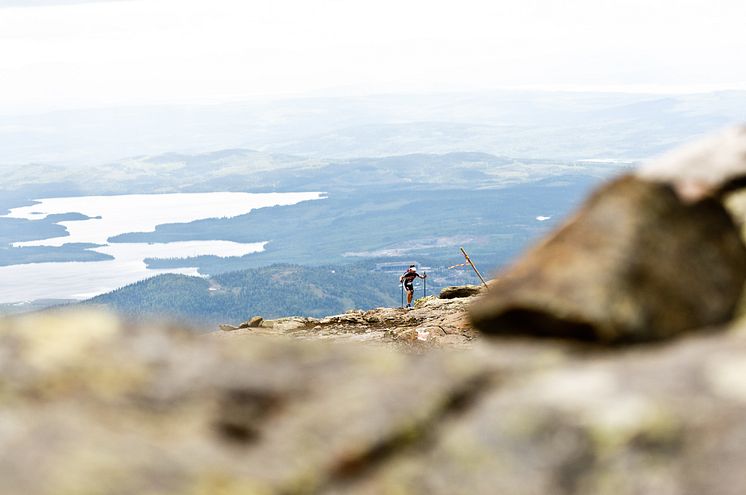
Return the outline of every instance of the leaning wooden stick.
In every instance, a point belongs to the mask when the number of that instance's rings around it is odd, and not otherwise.
[[[468,264],[472,267],[476,274],[479,278],[486,288],[488,288],[487,284],[474,264],[471,260],[468,255],[465,251],[463,247],[460,248],[460,249]]]

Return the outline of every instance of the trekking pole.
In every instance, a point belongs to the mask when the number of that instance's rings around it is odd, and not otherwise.
[[[405,283],[401,282],[401,308],[405,307],[404,306],[404,284]]]
[[[426,280],[427,276],[426,271],[424,274],[425,275],[423,278],[423,297],[427,297],[427,284]]]
[[[460,249],[467,262],[473,269],[479,278],[486,288],[488,288],[488,287],[485,281],[479,272],[474,264],[471,260],[468,255],[465,251],[463,247],[460,248]]]

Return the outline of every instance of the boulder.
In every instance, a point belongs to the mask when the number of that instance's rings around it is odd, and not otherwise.
[[[264,321],[262,317],[258,316],[255,316],[248,320],[236,326],[228,324],[219,324],[219,328],[224,331],[234,331],[242,329],[255,328],[261,327]]]
[[[310,325],[312,328],[315,324],[310,319],[299,317],[286,317],[273,320],[269,320],[263,323],[263,325],[268,323],[267,327],[271,328],[279,333],[292,332],[305,329]]]
[[[693,203],[682,200],[669,184],[625,176],[601,187],[570,220],[519,259],[470,311],[473,325],[487,334],[530,334],[540,336],[566,337],[617,343],[664,339],[686,331],[724,323],[734,315],[746,278],[746,251],[737,226],[720,202],[710,196]]]
[[[482,287],[475,285],[464,285],[462,286],[450,286],[442,289],[439,295],[439,299],[449,299],[470,297],[481,293]]]
[[[246,322],[248,328],[254,328],[262,326],[262,324],[264,320],[261,316],[255,316]]]

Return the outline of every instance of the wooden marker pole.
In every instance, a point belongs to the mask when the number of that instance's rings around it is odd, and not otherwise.
[[[489,287],[488,286],[483,278],[472,261],[471,260],[466,252],[462,246],[460,249],[467,262],[473,269],[480,280],[484,285],[487,289]]]

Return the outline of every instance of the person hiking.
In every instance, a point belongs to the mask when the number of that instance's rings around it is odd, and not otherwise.
[[[407,303],[406,307],[411,309],[412,298],[413,300],[414,290],[413,282],[417,277],[424,279],[427,277],[427,273],[423,276],[419,275],[416,271],[416,265],[410,265],[408,269],[400,278],[400,283],[404,283],[404,287],[407,292]]]

